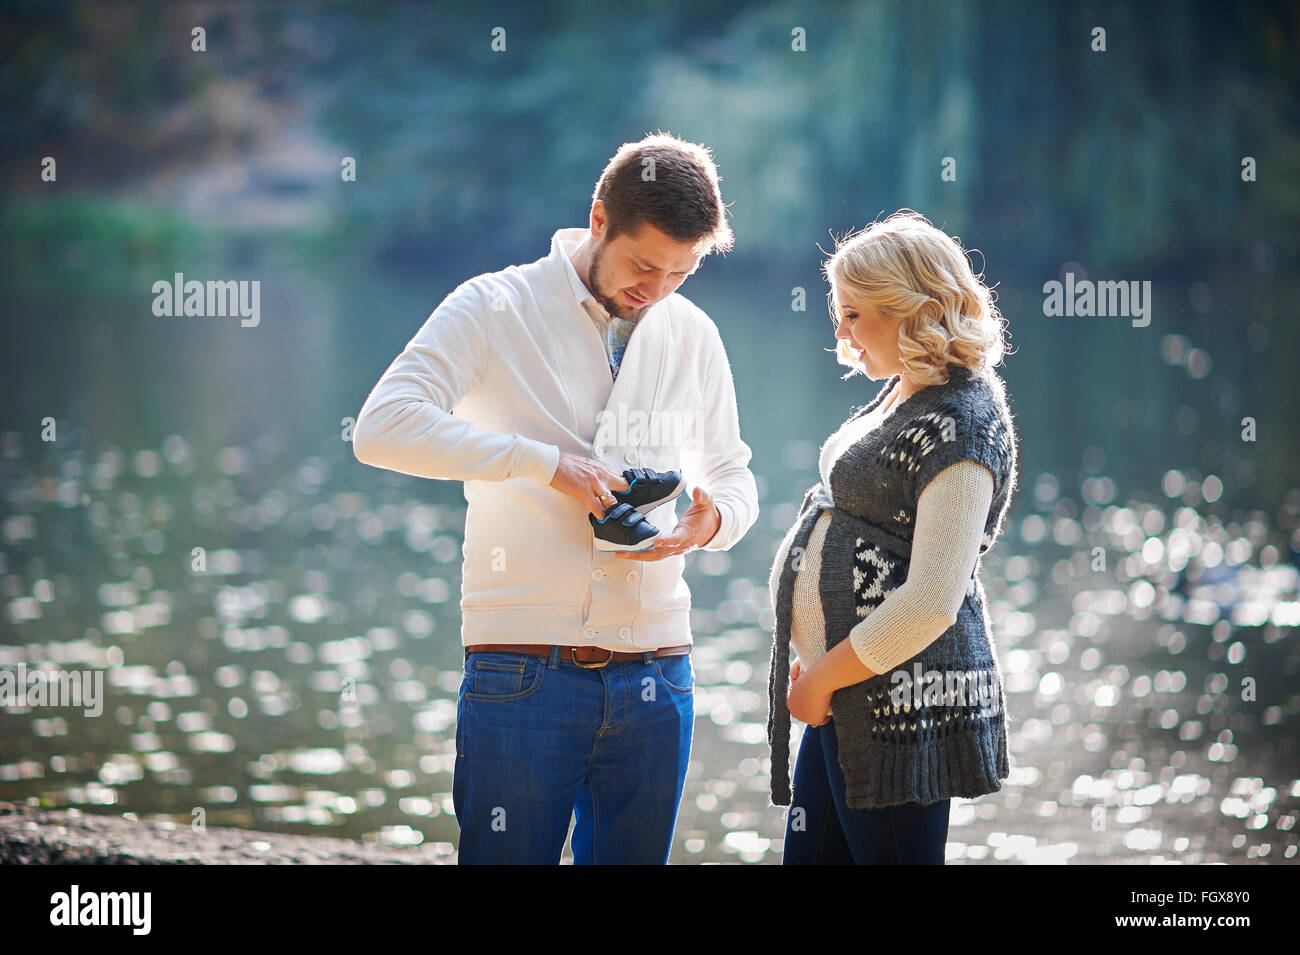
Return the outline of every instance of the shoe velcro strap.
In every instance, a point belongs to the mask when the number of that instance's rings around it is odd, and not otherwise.
[[[605,520],[607,522],[612,519],[617,521],[625,527],[632,527],[641,517],[640,512],[627,503],[619,503],[607,512]]]

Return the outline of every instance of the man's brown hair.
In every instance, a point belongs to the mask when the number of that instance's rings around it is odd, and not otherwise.
[[[641,223],[648,223],[675,240],[696,243],[696,251],[707,255],[710,251],[728,252],[733,247],[734,237],[726,219],[726,208],[722,201],[717,170],[708,147],[684,141],[670,134],[660,132],[646,136],[639,142],[623,144],[605,168],[591,197],[602,202],[608,215],[607,241],[621,234],[634,234]]]

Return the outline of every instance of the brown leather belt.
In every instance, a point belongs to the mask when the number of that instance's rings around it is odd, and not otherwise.
[[[568,659],[580,667],[594,669],[603,667],[610,662],[641,660],[647,651],[657,658],[689,654],[692,649],[691,643],[645,651],[617,651],[591,646],[561,646],[561,652]],[[519,653],[549,657],[554,645],[540,644],[476,644],[465,647],[466,658],[472,652],[496,652]]]

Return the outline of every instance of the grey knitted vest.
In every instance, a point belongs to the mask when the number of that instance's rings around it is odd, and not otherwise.
[[[771,804],[790,805],[789,746],[791,716],[787,707],[793,583],[814,525],[823,509],[831,512],[822,554],[819,587],[828,651],[907,578],[918,495],[947,466],[967,458],[988,466],[994,477],[994,493],[971,583],[954,625],[916,656],[892,671],[834,692],[831,704],[849,808],[872,808],[908,802],[929,803],[954,796],[971,798],[999,790],[1008,770],[1005,703],[1001,675],[979,574],[982,558],[999,537],[1016,484],[1017,441],[1003,383],[991,368],[976,372],[950,362],[948,382],[920,389],[841,455],[830,472],[830,495],[820,481],[806,492],[774,598],[776,617],[769,682],[768,738],[772,753]],[[850,415],[849,421],[881,405],[899,378],[896,374],[883,386],[876,398]]]

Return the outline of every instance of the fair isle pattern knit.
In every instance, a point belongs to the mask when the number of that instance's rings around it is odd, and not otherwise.
[[[1014,427],[1001,379],[990,368],[977,372],[949,362],[947,383],[923,387],[839,456],[830,474],[830,492],[820,481],[807,491],[797,516],[789,551],[805,554],[812,528],[823,511],[831,514],[821,558],[819,585],[828,652],[907,578],[918,498],[928,483],[947,466],[966,459],[985,465],[994,476],[994,491],[979,551],[981,559],[1000,535],[1016,485],[1017,451]],[[971,798],[997,791],[1008,774],[1005,699],[978,564],[954,625],[896,670],[838,690],[831,697],[849,808],[873,808],[910,802],[927,803],[955,796]],[[790,805],[789,744],[791,718],[788,708],[790,632],[796,561],[787,559],[779,574],[769,687],[768,737],[772,753],[771,804]],[[927,676],[915,685],[915,698],[896,705],[891,698],[898,672]],[[882,403],[899,378],[893,375],[873,401],[851,414],[850,421]],[[973,687],[991,680],[992,694],[982,701],[960,691],[963,682]]]

